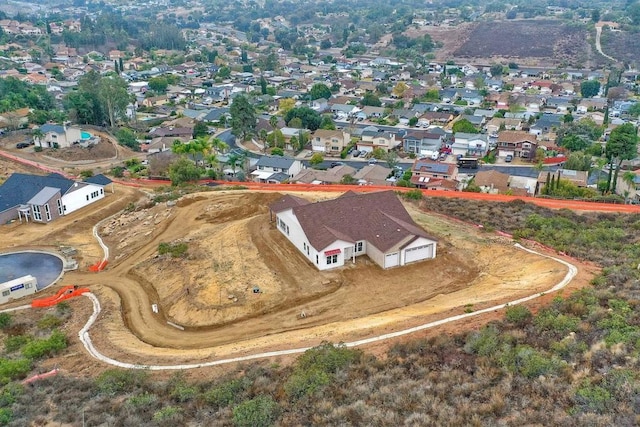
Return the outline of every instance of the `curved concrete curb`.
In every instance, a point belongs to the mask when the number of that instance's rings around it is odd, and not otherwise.
[[[127,369],[143,369],[155,371],[192,369],[197,368],[208,367],[272,357],[297,354],[302,353],[313,347],[304,347],[270,352],[266,352],[193,364],[167,365],[142,365],[123,362],[107,357],[98,351],[93,344],[89,335],[89,330],[96,320],[101,310],[100,302],[92,292],[83,294],[92,300],[94,312],[79,333],[79,337],[85,348],[92,357],[114,366]],[[535,299],[547,293],[554,292],[563,288],[576,276],[578,269],[572,264],[561,259],[540,253],[524,247],[519,244],[515,244],[515,248],[554,260],[568,267],[568,271],[562,280],[546,292],[538,293],[506,303],[497,305],[473,312],[454,316],[398,331],[351,342],[343,343],[348,347],[355,347],[398,337],[463,319],[476,316]]]

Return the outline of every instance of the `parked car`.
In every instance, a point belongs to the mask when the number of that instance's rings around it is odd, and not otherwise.
[[[361,152],[359,151],[361,150],[357,150],[357,149],[352,152],[352,157],[354,157],[354,158],[359,156]]]
[[[505,162],[512,162],[513,158],[513,155],[510,155],[510,154],[505,157]]]
[[[344,164],[343,162],[336,161],[338,162],[335,161],[333,162],[331,162],[330,165],[331,168],[336,167],[341,165],[345,165]]]
[[[26,142],[19,142],[21,143],[17,143],[16,146],[17,149],[21,149],[26,148],[30,146],[30,144]]]
[[[375,158],[371,158],[368,163],[369,163],[370,165],[375,164],[379,161]]]

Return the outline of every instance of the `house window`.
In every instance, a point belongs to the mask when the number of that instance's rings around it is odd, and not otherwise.
[[[100,190],[100,194],[104,194],[102,187]]]
[[[327,256],[326,259],[326,264],[334,264],[338,262],[338,256],[337,254],[335,255]]]
[[[47,221],[50,221],[51,219],[51,214],[50,209],[48,204],[45,204],[44,206],[45,210],[45,214],[46,214]]]
[[[40,210],[40,206],[35,205],[32,207],[33,213],[33,219],[37,221],[41,221],[42,219],[41,213]]]
[[[9,296],[10,292],[11,291],[7,290],[2,292],[2,296]]]
[[[86,195],[86,200],[89,201],[89,195]]]
[[[309,245],[307,245],[306,250],[308,256],[310,253]]]
[[[320,263],[319,262],[319,257],[320,256],[316,255],[316,264]]]
[[[356,252],[362,252],[363,250],[363,242],[357,242],[356,247]]]
[[[57,201],[57,205],[58,213],[59,215],[63,215],[64,211],[63,206],[61,200],[62,199],[58,199]]]
[[[26,283],[28,284],[25,284],[25,289],[30,289],[32,285],[30,283]]]

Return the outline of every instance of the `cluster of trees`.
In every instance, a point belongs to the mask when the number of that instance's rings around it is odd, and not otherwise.
[[[46,87],[41,85],[32,85],[13,77],[8,77],[0,80],[0,113],[11,111],[22,108],[27,107],[35,110],[46,111],[53,109],[54,105],[54,99],[49,92],[47,92]]]
[[[126,108],[130,101],[130,97],[127,91],[127,83],[117,75],[102,75],[92,70],[79,79],[78,88],[66,96],[63,103],[71,119],[79,123],[115,127],[118,121],[126,119]]]

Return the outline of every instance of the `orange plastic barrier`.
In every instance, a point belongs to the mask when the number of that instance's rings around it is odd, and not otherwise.
[[[89,267],[89,271],[94,272],[98,272],[104,270],[106,267],[108,263],[108,260],[104,260],[94,264]]]
[[[23,381],[22,380],[22,384],[31,384],[31,383],[36,381],[54,376],[59,372],[59,368],[54,368],[54,369],[48,372],[42,374],[36,375]]]
[[[90,291],[88,288],[79,288],[74,285],[68,285],[59,290],[54,296],[44,298],[40,299],[36,299],[31,302],[31,307],[35,308],[42,307],[49,307],[57,304],[63,301],[83,294]]]

